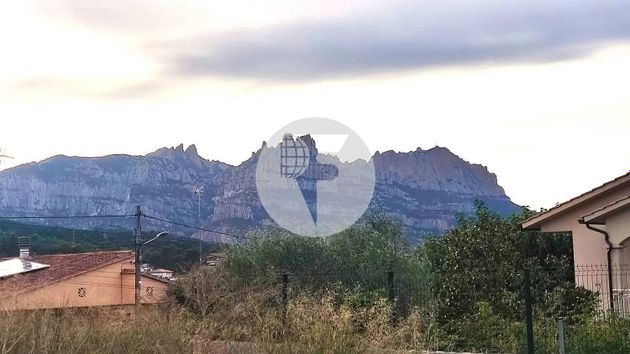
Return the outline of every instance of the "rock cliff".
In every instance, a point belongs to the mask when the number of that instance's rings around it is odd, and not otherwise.
[[[174,148],[162,148],[145,156],[113,155],[102,157],[79,157],[55,156],[37,163],[26,164],[0,172],[0,215],[32,216],[37,215],[61,216],[66,215],[132,214],[135,205],[142,205],[144,213],[192,225],[199,225],[214,230],[242,235],[249,231],[274,224],[267,215],[258,198],[255,185],[255,169],[259,151],[237,167],[200,157],[194,144],[186,149],[181,145]],[[475,199],[483,200],[492,209],[504,214],[518,210],[498,184],[496,176],[480,165],[468,163],[442,146],[426,150],[419,149],[403,153],[389,151],[373,155],[377,182],[371,208],[401,221],[409,240],[416,243],[425,233],[440,233],[455,225],[457,213],[471,213]],[[70,227],[106,230],[133,229],[132,217],[124,219],[69,219],[40,221],[44,223]],[[235,238],[215,233],[193,233],[185,229],[176,229],[181,233],[219,242],[236,242]],[[195,186],[204,186],[199,220],[197,200],[193,193]],[[172,226],[146,221],[145,229],[172,229]]]

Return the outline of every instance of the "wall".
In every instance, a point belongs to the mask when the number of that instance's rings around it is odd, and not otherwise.
[[[25,293],[17,294],[10,298],[0,300],[0,309],[33,309],[71,307],[102,306],[110,305],[133,304],[135,299],[134,292],[134,273],[121,273],[124,267],[128,269],[134,266],[129,259],[65,280]],[[155,303],[165,300],[167,284],[148,278],[143,276],[142,303]],[[153,295],[148,294],[145,289],[149,287],[153,288]]]

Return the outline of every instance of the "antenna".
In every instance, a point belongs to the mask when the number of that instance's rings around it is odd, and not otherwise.
[[[193,194],[197,197],[198,205],[198,227],[201,227],[201,200],[205,187],[195,185],[193,189]],[[202,260],[202,240],[200,235],[199,242],[199,263],[201,266]]]

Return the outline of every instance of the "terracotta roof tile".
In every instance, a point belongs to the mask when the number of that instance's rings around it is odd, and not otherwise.
[[[4,279],[0,279],[0,297],[2,297],[20,292],[33,290],[49,284],[58,282],[123,260],[130,259],[134,257],[133,251],[107,251],[105,252],[96,252],[72,254],[42,255],[31,256],[29,260],[40,263],[50,265],[50,267],[43,269],[16,275]]]

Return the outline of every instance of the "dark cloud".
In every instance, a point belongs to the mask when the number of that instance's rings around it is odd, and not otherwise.
[[[589,53],[602,44],[630,39],[630,0],[573,1],[518,1],[514,0],[461,2],[442,0],[438,2],[417,2],[402,4],[388,12],[366,18],[295,24],[176,40],[164,44],[161,48],[169,69],[174,75],[186,77],[223,76],[285,81],[298,80],[311,80],[441,66],[473,64],[483,62],[546,62],[578,57]]]

